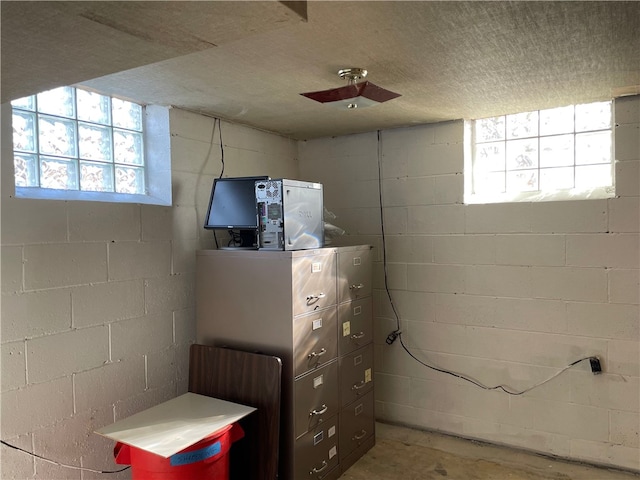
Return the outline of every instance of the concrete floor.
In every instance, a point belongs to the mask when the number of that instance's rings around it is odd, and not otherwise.
[[[339,478],[342,480],[479,480],[640,480],[640,474],[594,467],[582,464],[562,461],[518,450],[489,445],[431,432],[424,432],[401,427],[378,423],[376,427],[376,445]]]

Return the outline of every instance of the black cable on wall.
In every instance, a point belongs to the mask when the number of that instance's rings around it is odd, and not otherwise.
[[[403,349],[409,356],[420,364],[432,370],[452,376],[466,381],[476,386],[485,390],[500,390],[507,394],[517,396],[528,392],[548,382],[570,368],[586,360],[590,361],[592,373],[597,374],[601,373],[601,365],[598,356],[590,356],[581,358],[569,364],[545,380],[523,390],[516,390],[502,384],[491,386],[487,386],[476,380],[466,375],[440,368],[420,359],[413,353],[409,349],[402,338],[402,334],[399,314],[391,294],[388,282],[388,275],[386,245],[386,238],[384,214],[382,171],[382,146],[381,131],[377,130],[377,159],[378,175],[379,197],[379,205],[381,229],[382,249],[384,280],[385,290],[391,306],[396,322],[396,329],[389,334],[386,339],[387,344],[392,345],[398,338]]]

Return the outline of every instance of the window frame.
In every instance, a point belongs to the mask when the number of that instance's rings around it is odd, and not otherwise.
[[[142,115],[145,182],[146,192],[142,194],[135,194],[112,192],[103,192],[20,186],[15,185],[13,139],[12,132],[10,137],[11,153],[11,178],[16,198],[81,201],[92,201],[122,203],[132,203],[171,206],[172,202],[171,181],[171,152],[169,108],[156,105],[143,105]],[[10,102],[7,102],[11,125],[13,108]],[[78,85],[71,87],[92,91]]]
[[[541,190],[531,191],[475,193],[474,188],[475,160],[476,143],[475,134],[475,122],[482,119],[464,120],[464,187],[463,204],[481,204],[550,201],[591,199],[603,199],[615,197],[615,187],[616,183],[615,172],[615,101],[611,100],[604,100],[600,102],[611,102],[611,121],[610,128],[598,131],[611,131],[611,152],[610,163],[612,186],[601,186],[552,190]],[[529,138],[537,138],[539,143],[541,138],[548,138],[556,135],[542,135],[538,134]],[[575,135],[583,132],[575,132],[575,124],[572,133],[575,143]],[[598,102],[590,102],[585,104],[575,104],[572,106],[585,105]],[[511,114],[495,115],[495,117],[505,117]],[[575,151],[574,160],[572,167],[575,174]],[[512,170],[508,170],[505,165],[505,175]],[[537,171],[541,170],[538,162]],[[538,115],[541,110],[547,109],[538,109]],[[525,112],[513,112],[516,114]],[[504,142],[506,147],[507,138]]]

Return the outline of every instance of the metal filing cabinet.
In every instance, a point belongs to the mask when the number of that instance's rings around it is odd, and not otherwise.
[[[372,273],[371,248],[346,247],[338,250],[338,332],[339,337],[338,344],[340,383],[340,468],[344,472],[375,444],[375,429],[373,387],[373,342],[372,287],[371,281]]]
[[[198,343],[276,355],[282,359],[282,396],[279,480],[334,480],[374,444],[372,315],[371,298],[371,262],[369,245],[289,251],[204,250],[198,252],[196,271],[196,310]]]

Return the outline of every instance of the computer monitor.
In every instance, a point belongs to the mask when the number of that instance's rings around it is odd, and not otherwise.
[[[241,245],[247,247],[250,237],[254,239],[258,229],[258,222],[255,191],[255,182],[261,180],[268,180],[269,176],[252,176],[248,177],[236,177],[218,178],[214,180],[204,226],[205,229],[223,229],[233,231],[242,238]]]

